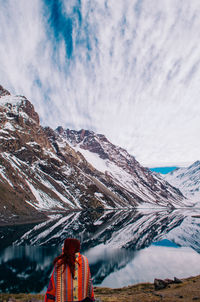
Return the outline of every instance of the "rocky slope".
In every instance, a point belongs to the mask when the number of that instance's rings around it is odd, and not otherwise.
[[[66,146],[70,146],[76,153],[82,155],[88,164],[82,168],[86,173],[90,172],[90,177],[95,183],[100,190],[105,189],[113,202],[110,206],[114,207],[124,207],[137,206],[145,203],[157,206],[170,206],[181,205],[184,201],[183,196],[180,191],[159,179],[156,175],[152,174],[150,170],[143,167],[125,150],[112,144],[103,134],[95,134],[94,132],[83,129],[79,131],[64,129],[62,127],[58,127],[54,133],[58,134],[51,139],[60,151],[60,153],[64,155]]]
[[[189,166],[190,167],[182,168],[178,168],[175,170],[169,173],[162,177],[166,180],[172,185],[180,189],[180,190],[184,195],[184,196],[188,197],[188,200],[191,200],[191,206],[195,202],[197,206],[200,206],[200,161],[196,161],[196,162]]]
[[[134,207],[145,203],[157,206],[183,206],[185,199],[180,191],[152,174],[149,170],[143,167],[130,155],[123,149],[114,145],[107,140],[105,136],[84,130],[79,131],[65,130],[60,127],[55,131],[49,128],[43,128],[40,124],[39,117],[30,101],[22,96],[13,96],[6,90],[0,86],[0,207],[1,219],[12,219],[17,220],[19,216],[35,218],[42,218],[45,211],[62,211],[89,208],[117,208]]]

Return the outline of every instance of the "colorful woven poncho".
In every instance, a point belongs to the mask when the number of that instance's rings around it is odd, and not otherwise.
[[[88,297],[94,302],[94,295],[89,266],[87,258],[79,253],[74,254],[76,258],[75,267],[75,274],[73,279],[72,275],[68,266],[66,266],[66,270],[63,272],[64,265],[60,266],[59,268],[55,265],[49,284],[45,297],[45,302],[62,302],[77,301],[81,301]]]

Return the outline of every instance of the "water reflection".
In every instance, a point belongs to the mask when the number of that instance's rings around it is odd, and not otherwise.
[[[173,276],[182,277],[198,273],[200,244],[199,240],[200,226],[200,219],[192,217],[194,213],[175,210],[177,211],[158,211],[154,212],[148,211],[143,212],[135,211],[107,211],[103,213],[95,212],[75,212],[64,216],[58,215],[54,216],[48,221],[34,225],[13,227],[0,227],[1,242],[0,257],[0,290],[4,292],[43,292],[48,283],[48,279],[52,269],[52,260],[60,253],[63,240],[67,237],[75,237],[80,239],[82,243],[82,251],[89,259],[94,284],[114,287],[118,287],[144,281],[152,281],[154,277],[168,278]],[[177,248],[179,246],[188,248]]]
[[[131,262],[126,265],[125,267],[110,274],[105,278],[101,284],[101,286],[112,287],[120,287],[142,282],[153,282],[154,278],[158,278],[162,279],[169,278],[173,279],[175,276],[181,278],[188,277],[192,275],[198,275],[200,272],[200,254],[196,253],[193,249],[184,247],[176,248],[172,247],[154,246],[153,245],[149,247],[136,252],[134,257]]]
[[[165,234],[182,223],[184,219],[184,215],[180,212],[168,212],[166,211],[150,212],[143,213],[138,211],[106,211],[104,214],[92,211],[90,212],[79,212],[71,213],[63,217],[60,215],[52,217],[49,221],[41,223],[30,229],[14,241],[14,245],[46,245],[57,246],[61,244],[66,237],[75,237],[80,239],[84,250],[95,246],[101,243],[105,243],[113,247],[130,247],[134,249],[139,249],[147,246],[154,240]]]
[[[52,263],[52,256],[56,255],[56,251],[51,251],[53,250],[45,248],[30,246],[11,246],[1,251],[0,256],[0,286],[1,292],[12,292],[16,293],[25,292],[29,293],[32,292],[36,293],[41,291],[47,282],[48,284],[49,275],[52,269],[51,265]]]

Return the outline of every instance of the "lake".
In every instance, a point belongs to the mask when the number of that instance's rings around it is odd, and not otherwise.
[[[74,212],[64,215],[50,215],[50,220],[36,224],[0,227],[1,244],[0,249],[0,292],[23,292],[36,293],[45,292],[52,269],[52,261],[61,251],[63,240],[68,237],[74,237],[80,239],[82,248],[82,253],[88,257],[94,285],[99,286],[120,287],[142,282],[153,282],[154,278],[182,278],[200,274],[200,225],[199,210],[186,209],[172,210],[145,209],[130,211],[110,211],[98,212],[94,211]]]

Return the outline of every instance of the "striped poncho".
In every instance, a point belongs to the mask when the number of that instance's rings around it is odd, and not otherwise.
[[[87,297],[94,301],[94,295],[89,266],[87,258],[79,253],[74,254],[76,258],[75,267],[75,274],[73,279],[72,275],[68,266],[66,266],[66,270],[63,272],[64,265],[60,266],[59,268],[55,265],[49,284],[45,297],[45,302],[56,302],[77,301],[81,301],[87,298]]]

